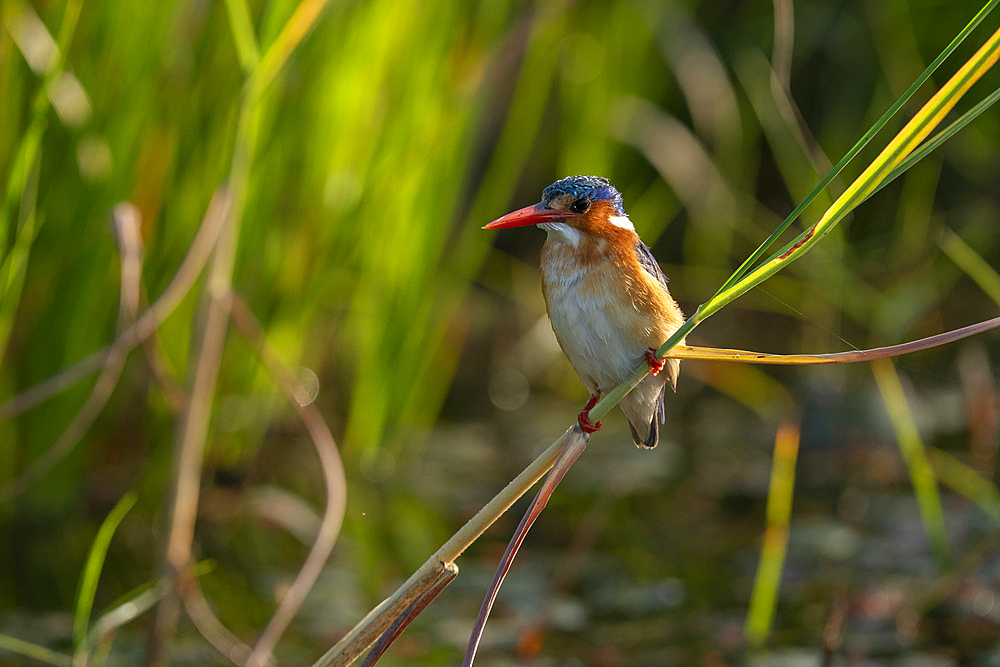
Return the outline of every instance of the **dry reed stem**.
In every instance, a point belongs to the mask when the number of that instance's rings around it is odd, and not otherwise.
[[[816,365],[838,363],[854,363],[894,357],[940,346],[1000,327],[1000,316],[988,320],[913,341],[890,346],[836,353],[797,355],[776,354],[730,349],[677,345],[664,357],[692,360],[727,361],[769,365]]]
[[[346,476],[336,443],[329,428],[315,404],[301,400],[304,390],[295,375],[284,363],[277,352],[269,342],[262,328],[243,299],[233,293],[227,303],[234,322],[297,411],[312,439],[319,457],[326,487],[327,500],[321,523],[311,549],[296,578],[282,597],[277,610],[258,639],[247,661],[248,666],[264,664],[270,657],[274,648],[314,583],[333,548],[341,528],[346,509]]]
[[[568,430],[569,435],[560,450],[557,458],[514,533],[498,565],[493,579],[482,604],[469,640],[463,662],[463,667],[472,667],[474,660],[488,617],[500,588],[528,531],[544,508],[555,489],[573,464],[583,452],[589,443],[589,433],[585,433],[577,424]]]
[[[453,563],[441,563],[441,568],[433,582],[411,603],[381,635],[364,660],[361,667],[373,667],[378,660],[403,630],[458,576],[458,567]]]
[[[176,588],[187,615],[200,633],[212,646],[233,663],[240,665],[245,664],[251,653],[251,648],[223,625],[211,608],[201,588],[192,566],[177,574]]]
[[[92,353],[45,380],[13,397],[0,406],[0,422],[12,418],[60,393],[105,366],[111,356],[124,353],[152,335],[189,292],[209,258],[221,232],[232,199],[224,187],[215,192],[188,251],[170,283],[157,300],[130,326],[119,332],[112,343]]]
[[[175,458],[170,509],[170,525],[165,553],[165,563],[168,575],[174,577],[179,586],[184,571],[191,563],[191,552],[200,493],[200,477],[215,389],[228,322],[228,311],[217,297],[226,295],[229,289],[245,189],[239,188],[223,219],[224,227],[214,248],[206,286],[207,296],[202,328],[197,336],[196,347],[191,356],[194,363],[193,382],[188,401],[178,417],[178,427],[175,433]],[[161,663],[165,637],[173,634],[177,619],[179,589],[168,594],[158,607],[149,642],[149,663]],[[249,149],[244,146],[243,156],[248,160]]]
[[[579,429],[574,426],[569,429],[530,464],[443,545],[405,582],[392,595],[377,606],[336,644],[315,663],[314,667],[349,665],[378,639],[399,615],[436,580],[444,563],[451,563],[491,525],[518,499],[528,491],[554,464],[564,445],[574,431]]]
[[[208,433],[208,428],[228,325],[233,269],[249,182],[250,171],[260,126],[263,93],[325,9],[328,0],[302,0],[244,85],[244,97],[241,105],[228,183],[233,192],[231,209],[225,218],[228,223],[226,233],[221,233],[215,247],[206,287],[206,311],[194,355],[194,377],[189,399],[181,413],[175,438],[176,453],[170,527],[165,557],[167,568],[177,577],[190,562],[200,494],[200,476]],[[248,660],[257,661],[268,655],[300,603],[295,597],[304,593],[297,590],[286,605],[284,599]],[[169,595],[159,607],[150,640],[150,660],[158,663],[165,637],[173,632],[177,617],[176,601]],[[309,576],[313,569],[321,568],[312,559],[327,541],[331,547],[335,535],[319,537],[296,581]]]
[[[0,503],[8,501],[22,494],[49,472],[73,450],[93,424],[104,408],[118,382],[129,350],[115,347],[106,358],[97,381],[83,404],[57,439],[40,457],[30,464],[8,483],[0,488]],[[120,267],[120,290],[119,297],[118,330],[122,331],[135,321],[141,289],[142,259],[142,245],[140,231],[140,215],[138,209],[130,204],[122,203],[115,207],[112,214],[119,249]]]

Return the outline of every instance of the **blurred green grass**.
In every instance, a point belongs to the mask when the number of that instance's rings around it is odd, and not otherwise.
[[[478,228],[504,211],[536,201],[541,187],[570,172],[611,176],[687,310],[704,300],[820,178],[817,168],[840,157],[979,8],[976,3],[804,3],[796,5],[794,42],[774,44],[772,3],[420,2],[333,3],[264,94],[233,280],[286,360],[316,372],[320,405],[339,440],[350,480],[348,516],[330,573],[352,572],[353,583],[319,591],[361,614],[437,547],[458,523],[571,420],[583,395],[576,379],[546,337],[535,269],[542,234],[493,238]],[[176,271],[215,188],[229,176],[252,28],[261,52],[273,43],[297,2],[249,3],[249,27],[226,12],[240,3],[16,2],[5,2],[0,30],[0,182],[6,185],[0,241],[4,262],[23,257],[23,283],[7,276],[0,308],[0,400],[5,400],[103,345],[114,336],[119,275],[108,215],[113,204],[129,199],[142,211],[146,290],[153,301]],[[775,613],[779,644],[817,645],[814,610],[834,583],[799,584],[795,568],[822,556],[796,549],[796,520],[863,523],[838,509],[850,489],[872,500],[894,491],[912,504],[884,418],[864,411],[875,389],[865,369],[748,371],[686,364],[680,392],[669,409],[678,448],[662,476],[623,499],[596,481],[555,501],[538,546],[556,559],[588,506],[611,493],[614,506],[592,553],[592,578],[623,562],[638,582],[680,579],[689,596],[680,611],[706,614],[704,633],[666,612],[659,626],[688,656],[728,650],[723,629],[751,593],[741,563],[754,554],[763,529],[767,474],[755,475],[790,396],[807,407],[787,566],[792,586]],[[779,352],[814,352],[892,343],[983,319],[997,308],[983,286],[983,268],[1000,262],[1000,115],[993,109],[865,205],[807,257],[699,330],[699,342]],[[79,574],[102,520],[129,489],[140,497],[110,546],[92,615],[159,573],[174,418],[139,354],[134,354],[106,410],[74,452],[31,491],[0,508],[0,629],[55,648],[68,643]],[[298,540],[261,522],[247,499],[262,485],[277,484],[321,507],[322,483],[301,429],[247,346],[234,340],[226,347],[212,421],[197,542],[219,565],[203,582],[222,619],[248,642],[273,611],[275,596],[306,554]],[[959,347],[983,345],[988,362],[985,385],[970,384],[954,365],[959,349],[923,353],[898,365],[924,400],[922,435],[987,474],[995,468],[995,413],[970,411],[995,391],[993,337]],[[8,482],[50,446],[90,391],[90,380],[0,426],[0,482]],[[33,14],[54,39],[79,87],[52,88],[24,57]],[[199,298],[192,293],[157,333],[170,369],[184,379]],[[314,655],[361,616],[344,613],[331,623],[313,607],[294,626],[287,655]],[[433,646],[437,661],[452,662],[445,621],[473,617],[478,588],[408,631]],[[531,393],[517,413],[492,409],[489,381],[506,370],[522,378]],[[612,423],[601,433],[605,467],[643,465]],[[976,508],[944,494],[966,531],[950,535],[959,554],[979,535]],[[788,88],[796,109],[776,90],[768,63],[777,47],[791,49]],[[542,654],[592,656],[578,632],[559,630]],[[632,647],[633,655],[668,655],[668,645],[654,635]],[[959,261],[952,231],[982,260],[974,271]],[[489,571],[497,555],[488,542],[468,557]],[[570,587],[593,617],[611,624],[587,592]],[[37,618],[60,613],[68,625],[45,631]],[[975,89],[982,98],[1000,82],[995,72]],[[846,573],[862,594],[881,586]],[[420,642],[399,649],[421,660]],[[972,457],[971,437],[987,442]],[[142,643],[140,629],[123,646]]]

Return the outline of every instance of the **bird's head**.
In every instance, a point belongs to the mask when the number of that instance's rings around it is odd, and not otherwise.
[[[487,224],[483,229],[498,229],[534,225],[540,226],[552,235],[571,241],[578,239],[580,234],[596,237],[604,237],[621,234],[624,229],[634,234],[634,228],[623,207],[621,195],[606,178],[595,176],[572,176],[561,179],[544,189],[540,203],[517,210]]]

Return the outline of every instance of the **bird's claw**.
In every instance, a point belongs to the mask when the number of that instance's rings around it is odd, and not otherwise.
[[[651,376],[656,376],[662,369],[664,365],[664,361],[656,356],[654,349],[651,348],[646,351],[645,358],[650,370]]]
[[[584,410],[579,413],[578,418],[578,423],[581,429],[586,433],[593,433],[597,431],[601,428],[601,421],[595,422],[589,420],[588,411]]]
[[[593,422],[589,417],[589,411],[596,405],[600,398],[600,394],[594,395],[592,394],[584,408],[578,415],[578,423],[581,429],[586,433],[593,433],[601,428],[601,421]]]

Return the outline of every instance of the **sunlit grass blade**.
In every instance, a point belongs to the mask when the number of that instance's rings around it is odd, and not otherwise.
[[[934,447],[929,447],[927,453],[941,483],[975,503],[995,521],[1000,522],[1000,489],[983,475],[950,454]]]
[[[756,249],[717,291],[717,296],[728,289],[747,273],[756,262],[765,254],[768,249],[808,206],[883,127],[933,73],[995,7],[1000,0],[990,0],[914,81],[910,86],[882,116],[841,159],[833,168],[793,210],[770,236]]]
[[[14,241],[8,253],[0,258],[0,361],[6,348],[21,297],[29,258],[42,221],[37,208],[37,191],[41,153],[39,148],[35,153],[35,162],[26,167],[28,173],[25,177],[24,188],[20,196],[20,208]],[[5,229],[0,226],[0,237],[6,237]]]
[[[43,79],[34,97],[31,110],[31,118],[28,129],[21,138],[14,154],[13,167],[8,173],[4,199],[0,208],[0,258],[4,258],[8,249],[4,246],[11,217],[24,192],[32,167],[38,162],[42,137],[48,125],[45,117],[51,106],[49,93],[51,85],[62,69],[66,53],[75,33],[83,0],[69,0],[65,6],[58,36],[55,40],[48,36],[51,51],[38,58],[37,63],[27,52],[23,54],[37,74],[42,75]],[[17,25],[24,25],[26,20],[32,23],[31,31],[45,31],[45,27],[29,4],[19,0],[15,2],[5,2],[0,15],[9,30],[17,31]],[[26,34],[23,40],[14,40],[19,43],[30,42],[30,48],[37,48],[44,40],[29,38]]]
[[[118,603],[114,607],[98,617],[92,625],[84,641],[76,647],[76,654],[85,656],[109,633],[133,620],[151,609],[166,595],[170,588],[170,582],[165,578],[155,584],[147,585]]]
[[[102,523],[91,546],[81,577],[74,616],[73,641],[75,649],[81,647],[85,644],[90,616],[100,576],[110,544],[114,534],[121,522],[138,500],[137,493],[129,492],[121,498]]]
[[[260,60],[259,50],[252,22],[249,8],[245,0],[225,0],[225,4],[230,27],[240,64],[245,74],[250,74],[258,64]]]
[[[275,40],[260,58],[260,62],[254,70],[248,85],[251,97],[255,97],[265,90],[277,75],[291,54],[315,24],[328,4],[330,0],[302,0]]]
[[[921,109],[888,144],[879,155],[834,203],[815,225],[803,232],[762,264],[726,289],[720,290],[715,297],[698,309],[702,318],[707,317],[781,269],[786,263],[799,258],[822,238],[851,211],[869,196],[875,189],[919,144],[957,103],[968,89],[992,67],[1000,56],[1000,30],[992,34],[984,44]]]
[[[991,299],[1000,307],[1000,274],[960,237],[950,230],[945,230],[943,238],[940,243],[942,249],[968,276],[972,278]]]
[[[871,368],[881,394],[912,484],[932,552],[939,567],[945,569],[951,564],[952,558],[948,543],[942,507],[936,479],[897,373],[891,361],[879,360],[872,363]]]
[[[869,198],[893,181],[918,162],[935,150],[946,141],[988,109],[1000,99],[1000,89],[997,89],[984,99],[914,151],[882,181],[868,197]]]
[[[75,33],[83,0],[69,0],[64,7],[58,38],[51,43],[51,51],[43,60],[42,80],[34,97],[29,125],[19,142],[14,154],[13,164],[8,173],[3,200],[0,204],[0,361],[5,351],[16,311],[21,298],[25,271],[33,244],[44,219],[36,210],[37,198],[38,170],[41,161],[42,139],[48,124],[46,116],[51,106],[50,90],[57,76],[62,72],[66,54]],[[46,31],[32,6],[22,2],[6,2],[2,7],[2,19],[8,29],[27,20],[33,21],[35,30]],[[40,40],[31,38],[24,40],[14,40],[37,45]],[[16,209],[18,217],[16,226],[9,230]],[[12,247],[8,248],[5,243],[13,235]],[[25,51],[24,56],[30,63],[31,57]]]
[[[766,526],[745,627],[746,636],[753,645],[760,645],[770,632],[776,608],[783,564],[786,556],[795,479],[795,472],[800,436],[799,428],[789,421],[780,426],[776,435],[772,468],[766,510]]]
[[[156,581],[136,588],[115,602],[111,608],[103,613],[91,624],[85,642],[75,647],[76,654],[86,656],[107,635],[150,610],[172,589],[173,582],[165,576]],[[216,561],[203,560],[192,566],[192,576],[197,578],[216,570]]]
[[[764,262],[735,282],[726,281],[729,287],[721,289],[710,299],[699,306],[693,315],[681,325],[657,351],[657,356],[662,358],[704,320],[806,253],[852,210],[866,198],[877,186],[934,128],[953,107],[970,87],[992,67],[1000,56],[1000,29],[992,34],[980,48],[918,112],[888,144],[878,156],[812,227],[804,231]],[[648,366],[641,363],[626,380],[605,395],[590,412],[591,419],[598,420],[608,413],[648,372]]]

